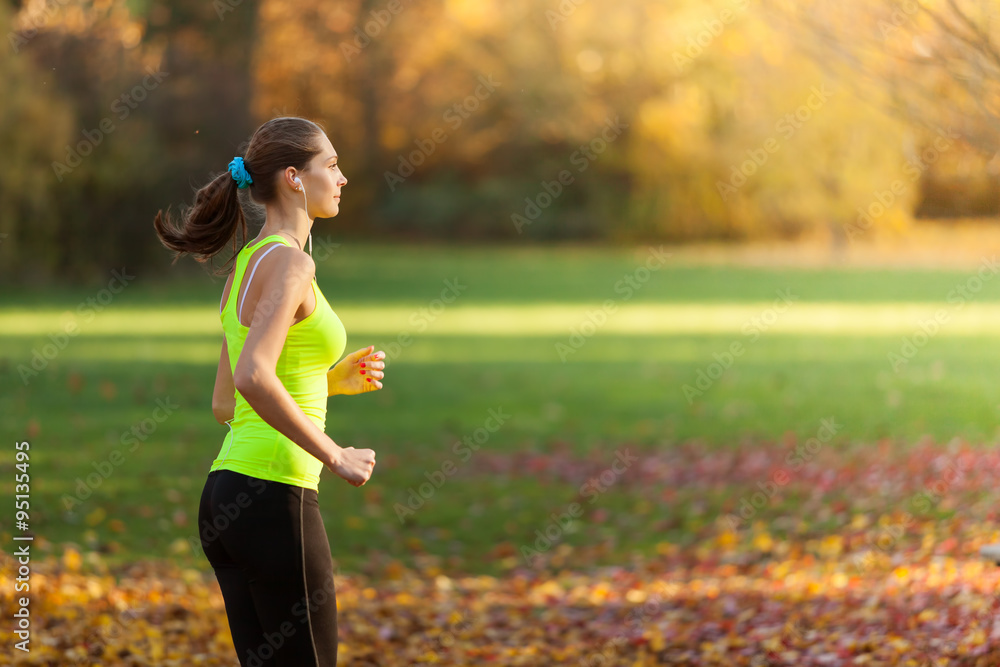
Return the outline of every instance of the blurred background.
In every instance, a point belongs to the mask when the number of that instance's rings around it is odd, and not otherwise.
[[[326,431],[340,445],[376,449],[374,477],[358,490],[324,472],[320,498],[337,570],[344,664],[717,664],[721,665],[994,664],[996,568],[977,549],[1000,538],[997,528],[1000,287],[1000,3],[983,1],[658,0],[360,0],[338,3],[236,0],[35,0],[0,3],[0,30],[9,42],[0,59],[0,380],[0,418],[11,455],[2,456],[0,490],[14,499],[15,441],[30,441],[30,528],[0,512],[0,536],[12,554],[22,533],[34,534],[32,565],[52,583],[33,592],[42,664],[235,664],[219,588],[197,541],[197,506],[205,476],[228,430],[212,417],[211,396],[223,333],[217,315],[231,250],[206,263],[173,259],[152,230],[156,211],[188,207],[195,190],[226,169],[262,121],[300,115],[325,126],[347,180],[339,215],[312,228],[318,283],[348,331],[347,352],[373,344],[388,355],[384,390],[329,399]],[[252,239],[263,213],[246,201]],[[3,587],[0,606],[13,615],[13,586]]]
[[[343,237],[516,243],[567,240],[607,243],[817,237],[844,244],[846,228],[882,189],[894,196],[866,233],[903,233],[923,218],[994,217],[998,211],[993,48],[951,34],[917,5],[801,3],[623,1],[612,10],[584,0],[562,2],[361,2],[320,5],[242,0],[155,2],[49,0],[2,5],[9,46],[3,61],[4,143],[10,156],[0,192],[4,278],[16,282],[94,279],[125,257],[148,274],[164,269],[166,257],[146,223],[159,208],[189,202],[193,189],[221,170],[260,123],[277,115],[302,115],[322,122],[343,160],[350,190],[334,228]],[[574,185],[545,205],[535,200],[566,169]],[[995,10],[991,3],[968,3],[974,26],[985,26]],[[954,133],[927,159],[942,131]],[[889,187],[897,178],[906,185],[896,194]],[[955,31],[972,31],[955,18]]]

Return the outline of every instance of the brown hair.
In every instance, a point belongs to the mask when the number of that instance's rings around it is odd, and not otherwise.
[[[181,228],[177,230],[169,219],[169,214],[159,210],[152,224],[162,244],[175,252],[172,264],[184,253],[191,254],[197,262],[204,263],[220,252],[232,238],[234,258],[239,246],[234,233],[238,227],[245,242],[247,234],[245,215],[239,199],[238,184],[227,169],[195,192],[194,205],[184,212]],[[273,202],[277,195],[276,173],[290,166],[307,172],[309,163],[320,151],[318,137],[325,132],[324,128],[315,122],[299,117],[278,117],[265,122],[252,134],[244,159],[244,165],[253,182],[248,187],[251,200],[259,204]],[[215,275],[226,275],[228,266]]]

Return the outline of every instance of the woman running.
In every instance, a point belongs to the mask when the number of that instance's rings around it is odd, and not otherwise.
[[[228,170],[199,190],[178,231],[160,210],[153,224],[162,243],[177,254],[189,253],[202,263],[218,253],[240,229],[243,240],[248,234],[237,190],[248,187],[252,200],[265,206],[266,219],[257,238],[239,250],[221,298],[220,315],[224,335],[213,397],[213,414],[230,429],[208,473],[199,504],[199,533],[203,549],[219,582],[236,651],[242,667],[335,667],[338,658],[337,610],[331,550],[318,504],[318,481],[324,466],[357,487],[367,483],[375,464],[374,450],[338,446],[325,432],[327,397],[337,394],[354,394],[381,389],[385,354],[369,346],[351,353],[330,369],[344,351],[347,332],[316,284],[311,237],[313,219],[337,216],[341,189],[347,182],[337,163],[337,153],[320,125],[299,117],[282,117],[265,122],[252,136],[244,157],[233,158]]]

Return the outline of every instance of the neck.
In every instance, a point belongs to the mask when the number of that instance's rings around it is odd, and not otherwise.
[[[313,222],[302,208],[297,208],[291,213],[284,213],[277,210],[268,208],[266,212],[265,222],[254,242],[271,235],[278,234],[283,236],[298,246],[300,250],[308,251],[308,239]]]

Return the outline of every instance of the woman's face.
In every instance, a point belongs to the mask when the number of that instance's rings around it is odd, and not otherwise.
[[[301,172],[300,176],[305,192],[305,199],[308,205],[308,213],[310,217],[327,218],[336,216],[339,212],[341,189],[347,182],[338,165],[337,154],[325,133],[320,136],[321,151],[310,161],[308,170]]]

